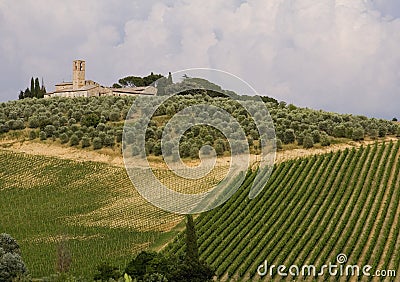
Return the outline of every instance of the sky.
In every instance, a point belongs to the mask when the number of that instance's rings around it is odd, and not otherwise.
[[[82,59],[86,60],[86,77],[108,87],[126,75],[146,76],[151,72],[164,74],[190,68],[213,68],[234,74],[248,83],[259,93],[300,106],[337,112],[358,114],[389,119],[400,116],[400,1],[396,0],[183,0],[154,1],[124,0],[73,0],[67,1],[31,0],[18,1],[0,0],[0,101],[15,100],[21,90],[29,86],[31,76],[43,78],[48,91],[53,91],[55,83],[71,80],[73,59]]]

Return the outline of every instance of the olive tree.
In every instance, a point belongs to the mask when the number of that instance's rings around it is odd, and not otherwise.
[[[28,272],[24,262],[21,257],[20,249],[17,241],[8,234],[2,233],[0,236],[0,281],[9,282],[13,281],[17,277],[26,275]]]

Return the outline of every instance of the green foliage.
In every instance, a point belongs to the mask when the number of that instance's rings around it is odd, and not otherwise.
[[[168,282],[168,279],[163,275],[159,273],[151,273],[153,274],[148,274],[144,275],[143,280],[143,282]]]
[[[53,135],[56,130],[55,126],[51,125],[47,125],[46,127],[45,125],[44,131],[46,134],[47,138],[53,136]]]
[[[12,282],[14,278],[15,278],[21,275],[25,275],[27,272],[26,266],[19,255],[15,253],[8,253],[2,252],[1,248],[0,251],[0,281],[8,282]]]
[[[284,134],[283,141],[285,144],[294,143],[295,141],[295,134],[293,129],[288,129],[286,130],[285,130]]]
[[[148,86],[152,84],[159,79],[163,77],[161,74],[155,74],[151,73],[151,74],[145,77],[131,76],[129,76],[119,79],[118,83],[114,83],[113,86],[114,88],[129,87],[139,87]]]
[[[163,255],[155,252],[151,252],[141,251],[126,267],[125,272],[133,278],[141,281],[146,274],[160,273],[164,275],[169,273],[169,266],[167,258]]]
[[[321,140],[321,135],[319,131],[318,130],[314,130],[311,134],[311,135],[313,139],[314,144],[317,143],[319,143]]]
[[[102,148],[103,146],[103,145],[102,141],[100,137],[96,137],[94,138],[93,139],[93,149],[97,150]]]
[[[307,149],[310,148],[312,148],[314,146],[314,142],[312,136],[308,134],[304,137],[303,142],[303,147]]]
[[[83,136],[82,139],[82,148],[90,147],[91,143],[90,142],[90,138],[87,136]]]
[[[81,120],[81,124],[82,126],[91,127],[91,126],[95,127],[99,124],[100,120],[100,117],[95,113],[89,113],[91,114],[87,114],[83,116],[82,116]]]
[[[186,260],[189,262],[199,263],[199,255],[197,243],[197,238],[195,230],[195,228],[192,215],[188,214],[190,215],[186,215]]]
[[[47,135],[46,132],[42,131],[40,131],[39,134],[40,141],[41,139],[42,141],[47,139]]]
[[[62,145],[63,144],[68,143],[69,139],[68,135],[65,133],[60,134],[59,137]]]
[[[36,278],[47,276],[56,271],[58,253],[57,247],[59,240],[65,240],[71,255],[72,261],[66,280],[61,279],[55,280],[58,275],[43,281],[92,281],[95,270],[106,258],[111,264],[123,269],[133,256],[157,240],[164,244],[165,236],[171,236],[175,233],[151,231],[162,226],[162,222],[179,221],[179,217],[155,208],[139,196],[133,195],[137,205],[116,205],[105,214],[88,218],[86,214],[106,206],[110,203],[124,201],[127,195],[132,196],[132,186],[124,167],[118,167],[96,162],[78,162],[57,158],[11,152],[6,150],[0,150],[1,189],[0,194],[0,227],[18,239],[22,252],[23,260],[29,270],[31,277]],[[101,215],[102,225],[87,226],[84,222],[97,222]],[[120,217],[121,212],[128,215],[136,214],[133,222],[131,217]],[[138,231],[145,228],[147,231]]]
[[[102,281],[107,282],[111,279],[117,280],[121,275],[117,267],[113,266],[108,263],[103,263],[97,267],[97,271],[94,276],[94,280],[97,281]]]
[[[107,147],[113,147],[115,144],[115,139],[114,135],[106,134],[106,136],[105,136],[103,141],[103,145]]]
[[[36,139],[37,138],[37,134],[35,130],[30,130],[29,133],[29,139],[32,140]]]
[[[9,282],[13,281],[14,278],[21,276],[25,276],[28,272],[24,262],[22,260],[21,256],[20,248],[16,240],[6,233],[2,233],[0,236],[0,281]]]
[[[276,149],[278,150],[282,150],[283,147],[282,142],[278,137],[276,140]]]
[[[352,140],[357,141],[363,140],[364,138],[364,130],[361,128],[357,128],[355,129],[354,130],[352,136]]]
[[[81,97],[77,98],[27,99],[19,101],[11,101],[0,105],[0,133],[6,133],[12,130],[22,130],[27,126],[31,128],[39,128],[47,134],[46,138],[57,140],[62,133],[66,133],[69,138],[75,133],[80,140],[85,133],[90,139],[90,145],[95,137],[100,137],[104,146],[112,146],[122,142],[122,129],[121,118],[126,116],[135,97]],[[363,116],[343,115],[302,108],[282,102],[278,103],[273,99],[266,97],[261,98],[267,104],[272,120],[263,122],[262,127],[268,127],[274,124],[276,137],[286,144],[291,144],[297,142],[302,147],[305,134],[311,134],[314,144],[321,142],[321,135],[326,134],[331,138],[360,138],[356,136],[362,128],[365,137],[373,139],[397,134],[397,125],[392,122],[379,119],[369,119]],[[165,82],[165,91],[183,91],[181,95],[170,98],[157,110],[149,125],[149,129],[146,135],[146,141],[150,142],[147,149],[148,154],[161,155],[160,148],[158,144],[162,135],[162,131],[168,117],[172,117],[177,112],[189,106],[197,104],[207,104],[222,108],[232,115],[244,130],[247,137],[251,137],[254,141],[259,139],[258,131],[249,113],[236,101],[223,97],[218,96],[216,92],[229,93],[213,83],[202,79],[186,77],[181,83],[172,84],[167,77],[159,80]],[[189,142],[193,147],[200,148],[205,144],[210,145],[217,151],[217,155],[222,156],[229,150],[229,143],[217,140],[224,138],[218,130],[210,129],[205,130],[206,126],[189,128],[180,142]],[[234,132],[238,132],[239,128],[234,128],[218,113],[210,112],[201,114],[220,123],[222,127]],[[185,144],[182,156],[198,158],[194,149],[188,149]],[[251,97],[238,96],[233,93],[232,95],[250,106],[252,102]],[[251,152],[257,152],[258,142],[254,142],[250,146]],[[273,128],[266,132],[271,139],[274,135]],[[115,136],[115,141],[110,143],[111,138],[100,132]],[[135,136],[132,132],[128,139],[132,141]],[[261,112],[254,115],[261,117]],[[205,88],[211,88],[211,91],[206,91]]]
[[[378,131],[379,137],[383,137],[386,136],[388,129],[387,131],[387,126],[383,124],[381,124],[378,129]]]
[[[320,137],[320,141],[322,146],[329,146],[331,144],[331,140],[329,136],[325,133],[322,133]]]
[[[80,140],[79,139],[77,135],[75,134],[73,134],[70,138],[70,146],[76,146],[78,145]]]
[[[23,93],[22,89],[19,93],[18,98],[21,100],[27,98],[43,98],[46,93],[46,90],[44,84],[40,85],[39,78],[35,78],[35,80],[32,76],[30,83],[30,88],[26,88],[26,89]]]
[[[1,233],[0,236],[0,248],[1,248],[3,253],[12,253],[20,255],[20,247],[16,240],[8,234],[4,233]]]
[[[157,281],[196,282],[212,281],[214,273],[210,267],[205,262],[198,262],[191,260],[183,260],[179,257],[173,255],[167,256],[161,253],[149,252],[144,251],[138,254],[127,266],[125,270],[126,273],[131,276],[134,281]]]
[[[116,111],[113,111],[111,112],[109,117],[110,121],[115,122],[120,120],[120,113]]]
[[[266,259],[273,261],[277,265],[281,264],[294,265],[298,262],[306,261],[318,269],[328,261],[334,261],[338,253],[350,254],[354,262],[365,263],[369,261],[375,266],[381,265],[384,270],[390,265],[399,265],[400,259],[396,241],[391,238],[400,236],[400,226],[397,222],[400,199],[400,191],[397,187],[400,179],[400,161],[397,156],[400,151],[400,140],[396,144],[390,143],[375,145],[287,161],[277,165],[256,202],[248,201],[248,193],[256,172],[250,172],[236,194],[223,205],[211,211],[199,215],[195,220],[200,258],[208,262],[215,270],[219,280],[253,281],[261,279],[257,274],[257,267]],[[166,248],[166,254],[183,254],[185,250],[185,233],[181,232],[173,243]],[[275,273],[271,280],[283,280]],[[328,281],[329,277],[325,276],[317,280]]]

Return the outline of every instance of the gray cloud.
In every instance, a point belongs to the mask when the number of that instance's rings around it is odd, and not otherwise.
[[[41,1],[0,1],[0,100],[15,99],[19,90],[27,86],[31,76],[44,77],[48,89],[52,89],[55,82],[71,79],[71,61],[76,58],[87,59],[87,77],[109,86],[120,77],[131,74],[145,75],[152,71],[163,73],[193,67],[211,67],[231,72],[247,81],[260,93],[303,106],[389,118],[400,115],[400,53],[397,48],[400,41],[400,4],[395,0],[323,0],[319,1],[307,0],[289,1],[285,0],[211,1],[139,1],[121,0],[113,3],[106,1]]]

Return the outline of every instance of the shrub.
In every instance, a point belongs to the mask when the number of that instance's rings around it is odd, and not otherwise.
[[[283,146],[282,147],[282,142],[278,137],[276,140],[276,149],[278,150],[282,150]]]
[[[109,116],[109,120],[113,122],[119,121],[120,119],[120,113],[115,111],[112,111]]]
[[[104,131],[105,129],[105,124],[103,123],[99,123],[96,128],[98,131]]]
[[[103,143],[104,147],[105,146],[111,147],[114,146],[115,142],[115,137],[112,135],[107,134],[104,138]]]
[[[352,140],[356,141],[363,140],[364,138],[364,130],[361,128],[357,128],[355,129],[354,130],[352,136]]]
[[[46,132],[42,131],[40,131],[39,136],[40,140],[42,140],[42,141],[47,139],[47,135]]]
[[[161,143],[159,140],[158,143],[157,141],[153,147],[153,152],[155,156],[163,155],[162,154]]]
[[[325,133],[323,134],[321,134],[320,141],[322,146],[329,146],[331,143],[330,137]]]
[[[299,133],[297,136],[297,141],[298,145],[302,146],[303,144],[304,137],[304,133]]]
[[[293,129],[288,129],[286,130],[285,130],[284,134],[283,141],[285,144],[294,143],[295,139],[295,134]]]
[[[20,249],[18,244],[14,238],[7,234],[3,233],[0,236],[0,281],[9,282],[13,281],[15,278],[23,276],[27,274],[27,269],[20,255]]]
[[[387,127],[384,125],[380,125],[378,129],[379,137],[385,137],[388,131]]]
[[[79,144],[79,139],[77,135],[75,134],[73,134],[70,139],[70,146],[75,146]]]
[[[378,137],[378,130],[374,128],[372,129],[370,129],[369,134],[372,140],[376,140]]]
[[[45,125],[44,132],[46,133],[47,137],[51,137],[53,135],[55,130],[56,130],[55,126],[51,125],[47,125],[46,127]]]
[[[90,145],[90,138],[86,136],[83,136],[82,139],[82,148],[89,147]]]
[[[19,255],[14,253],[5,253],[1,254],[1,248],[0,251],[0,281],[9,282],[13,281],[16,277],[27,274],[27,269],[24,263]]]
[[[81,140],[84,134],[81,130],[79,130],[74,133],[78,136],[79,140]]]
[[[36,131],[35,130],[31,130],[29,133],[29,139],[32,140],[36,139],[37,137]]]
[[[76,120],[74,118],[70,118],[68,121],[68,123],[70,126],[74,124],[76,124]]]
[[[8,124],[4,124],[0,123],[0,133],[7,133],[9,131],[9,127]]]
[[[76,132],[80,129],[79,128],[77,124],[73,124],[70,126],[70,130],[74,132]]]
[[[91,114],[84,115],[81,119],[81,124],[82,126],[91,127],[95,127],[99,124],[100,120],[99,116],[98,115],[94,113],[89,113]]]
[[[0,248],[6,253],[13,253],[21,255],[20,254],[20,249],[19,245],[15,239],[8,234],[4,233],[1,233],[0,236]]]
[[[321,136],[319,131],[317,130],[315,130],[311,133],[313,140],[314,143],[319,143],[321,140]]]
[[[307,149],[308,148],[312,148],[314,145],[313,139],[311,135],[306,135],[304,138],[303,143],[303,147]]]
[[[67,134],[65,133],[61,133],[59,137],[62,144],[64,144],[68,142],[69,140],[69,138]]]
[[[117,280],[121,275],[119,272],[117,267],[113,266],[112,266],[108,263],[103,263],[97,267],[97,271],[95,275],[94,276],[94,280],[97,281],[110,281],[110,279],[112,279]]]
[[[115,132],[116,142],[120,143],[122,140],[122,136],[123,132],[122,130],[118,130]]]
[[[100,137],[95,137],[93,140],[93,149],[98,150],[96,149],[101,149],[103,146],[102,141]]]

